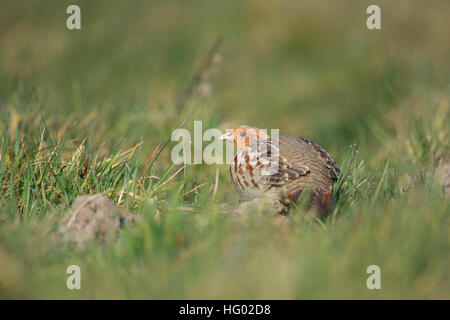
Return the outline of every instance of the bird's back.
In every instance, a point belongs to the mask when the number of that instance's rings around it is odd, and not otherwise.
[[[312,141],[300,137],[288,135],[281,135],[279,141],[280,157],[285,158],[288,163],[294,166],[299,165],[305,166],[309,168],[310,173],[299,178],[300,182],[306,184],[311,183],[316,188],[327,190],[330,189],[334,181],[338,178],[340,171],[336,163],[324,149]]]

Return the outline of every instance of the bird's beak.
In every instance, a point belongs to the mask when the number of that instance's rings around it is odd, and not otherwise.
[[[227,131],[227,132],[219,137],[219,140],[222,140],[231,141],[231,131]]]

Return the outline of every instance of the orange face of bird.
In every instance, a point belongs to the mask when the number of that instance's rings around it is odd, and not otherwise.
[[[260,130],[256,128],[247,126],[239,126],[232,129],[227,130],[227,133],[220,137],[221,140],[225,140],[232,143],[236,146],[238,150],[257,142],[259,138],[259,140],[266,139],[268,138],[267,134]]]

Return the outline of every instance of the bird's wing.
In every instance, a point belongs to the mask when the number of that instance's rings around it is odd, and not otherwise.
[[[323,160],[325,165],[328,170],[328,173],[330,177],[333,181],[337,180],[340,174],[340,170],[337,164],[329,154],[321,147],[317,144],[311,141],[304,138],[300,138],[300,139],[309,144],[310,144]]]
[[[258,145],[257,158],[260,164],[253,169],[257,176],[259,181],[267,185],[278,186],[286,184],[290,181],[306,175],[311,171],[306,165],[297,164],[299,163],[294,164],[290,163],[286,158],[279,155],[278,145],[275,140],[270,138],[263,141]]]

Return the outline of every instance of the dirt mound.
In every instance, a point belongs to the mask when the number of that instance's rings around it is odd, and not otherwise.
[[[434,175],[435,179],[440,183],[444,197],[446,199],[450,198],[450,160],[447,160],[447,161],[443,163],[437,167]]]
[[[62,236],[63,241],[70,243],[75,243],[78,249],[83,249],[94,240],[104,243],[110,240],[116,239],[122,227],[127,223],[133,221],[135,217],[126,210],[119,210],[112,201],[101,194],[95,195],[86,195],[77,197],[73,202],[71,209],[63,219],[59,230]]]

